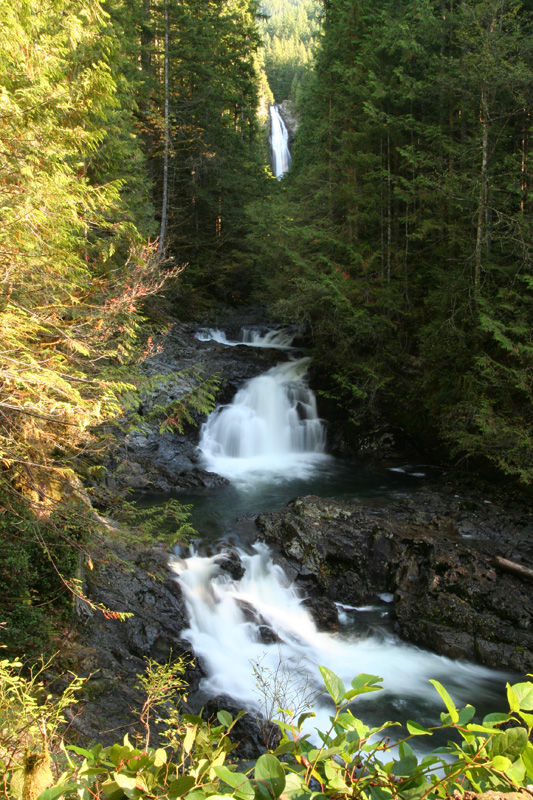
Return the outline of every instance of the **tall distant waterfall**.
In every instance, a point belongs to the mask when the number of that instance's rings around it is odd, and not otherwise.
[[[278,109],[275,105],[270,105],[271,133],[270,137],[272,154],[273,170],[275,176],[279,181],[289,169],[291,158],[288,143],[288,131],[281,115]]]

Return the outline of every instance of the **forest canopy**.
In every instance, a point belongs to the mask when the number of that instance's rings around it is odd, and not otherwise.
[[[257,226],[260,270],[267,277],[268,292],[278,296],[276,311],[309,326],[313,333],[316,371],[325,381],[324,392],[344,407],[356,431],[371,430],[387,419],[398,423],[427,448],[459,463],[492,470],[529,485],[533,476],[533,359],[532,189],[531,124],[533,72],[532,10],[519,0],[467,0],[445,3],[422,0],[403,2],[325,2],[322,34],[294,148],[292,169],[279,193],[260,207]]]

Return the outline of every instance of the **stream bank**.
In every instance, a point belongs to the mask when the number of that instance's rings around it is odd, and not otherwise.
[[[400,491],[378,499],[331,500],[319,498],[293,500],[285,510],[260,515],[255,534],[275,546],[278,559],[298,583],[320,627],[331,630],[336,624],[335,600],[356,606],[379,591],[394,594],[394,627],[404,639],[454,658],[467,658],[491,666],[525,671],[531,667],[533,652],[530,603],[531,583],[495,568],[491,560],[497,554],[526,564],[533,547],[533,529],[530,509],[503,507],[478,494],[434,483],[408,493]],[[145,656],[162,662],[189,649],[181,637],[188,624],[180,588],[166,572],[166,554],[156,549],[134,553],[120,552],[121,565],[97,564],[85,580],[88,597],[115,610],[133,612],[134,616],[123,622],[93,614],[80,623],[78,637],[71,647],[72,667],[81,674],[94,673],[87,686],[85,711],[73,723],[84,739],[116,740],[131,727],[141,700],[135,676],[143,670]],[[191,429],[183,435],[160,434],[156,423],[147,421],[143,428],[119,442],[109,464],[120,463],[122,469],[108,479],[114,489],[130,487],[139,492],[182,494],[191,487],[199,487],[206,495],[226,480],[204,470],[197,455],[198,429]],[[202,363],[207,376],[217,372],[222,376],[221,400],[228,403],[242,384],[279,361],[279,352],[197,340],[197,326],[179,324],[163,339],[161,351],[145,365],[149,374],[162,373]],[[221,328],[234,338],[240,326],[257,323],[256,308],[210,322],[208,327]],[[193,691],[203,674],[202,662],[188,676]],[[166,398],[142,398],[144,410]],[[395,451],[390,463],[401,464],[402,452]],[[169,395],[180,390],[179,382],[164,391]],[[238,557],[232,556],[233,570],[239,570]]]

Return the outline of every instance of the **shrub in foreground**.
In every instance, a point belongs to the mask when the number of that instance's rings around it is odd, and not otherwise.
[[[33,794],[27,774],[40,755],[47,757],[47,737],[43,735],[32,762],[28,760],[28,747],[3,765],[5,798],[52,800],[63,796],[67,800],[159,798],[195,800],[219,800],[230,797],[240,800],[339,800],[344,796],[368,800],[422,800],[490,790],[509,792],[533,784],[533,682],[527,681],[507,686],[509,713],[490,713],[479,723],[474,721],[475,707],[457,708],[445,688],[436,681],[431,681],[447,709],[440,714],[440,724],[427,728],[412,720],[404,724],[388,721],[372,729],[354,715],[352,709],[357,696],[381,690],[380,677],[364,674],[355,677],[349,690],[331,670],[320,667],[323,683],[333,705],[328,728],[311,737],[302,727],[314,714],[311,710],[295,718],[284,708],[280,745],[259,757],[255,763],[243,765],[236,760],[230,734],[242,711],[234,718],[226,711],[220,711],[215,721],[205,722],[199,715],[183,714],[165,702],[168,717],[167,746],[154,749],[144,745],[134,746],[126,736],[122,743],[105,748],[98,744],[88,749],[60,743],[64,770],[51,787]],[[152,692],[151,707],[161,706],[165,693],[183,690],[182,663],[155,668],[158,697]],[[437,730],[449,732],[449,742],[426,755],[418,756],[412,740],[433,735]],[[39,741],[38,704],[23,711],[33,719],[34,745]],[[6,758],[6,733],[1,722],[0,759]],[[2,662],[2,682],[11,671],[7,662]],[[52,701],[48,695],[42,706],[43,716]],[[390,736],[391,728],[397,728],[399,734],[393,741]],[[26,780],[15,779],[22,768]],[[55,727],[60,714],[50,715]],[[18,691],[17,704],[25,702]]]

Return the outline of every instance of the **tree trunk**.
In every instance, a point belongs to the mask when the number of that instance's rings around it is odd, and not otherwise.
[[[479,296],[483,255],[486,243],[487,212],[488,202],[488,188],[489,132],[488,105],[486,91],[484,86],[481,91],[480,118],[482,129],[482,157],[480,181],[480,189],[478,207],[476,239],[475,254],[474,281],[474,298],[477,303]]]
[[[168,198],[168,172],[169,150],[169,21],[168,0],[165,0],[165,39],[164,62],[164,155],[163,178],[163,192],[160,235],[158,249],[158,256],[161,260],[164,252],[166,229]]]

